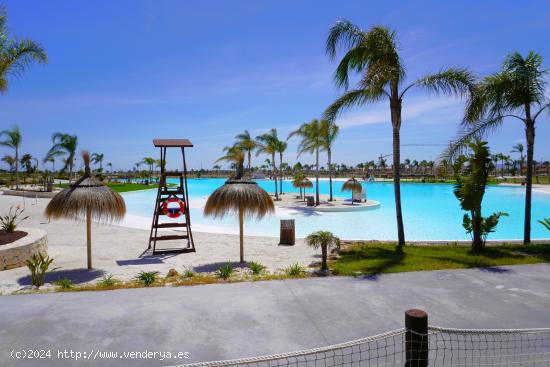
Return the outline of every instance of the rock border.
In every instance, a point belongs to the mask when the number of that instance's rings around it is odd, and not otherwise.
[[[45,231],[37,228],[19,228],[17,229],[28,233],[26,236],[9,244],[0,246],[0,271],[12,269],[26,265],[26,261],[34,255],[40,253],[47,256],[47,235]]]

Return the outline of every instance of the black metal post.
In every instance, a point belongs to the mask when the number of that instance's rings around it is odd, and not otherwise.
[[[428,316],[425,311],[417,309],[410,309],[405,312],[405,329],[406,327],[405,344],[406,358],[405,367],[427,367],[428,365],[429,350],[428,339]]]

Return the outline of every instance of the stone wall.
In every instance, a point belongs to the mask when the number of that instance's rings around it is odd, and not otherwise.
[[[16,230],[27,232],[27,236],[20,239],[9,244],[0,246],[0,271],[18,267],[25,266],[26,260],[30,258],[35,254],[42,253],[43,255],[47,255],[47,236],[46,232],[40,229],[32,228],[19,228]]]

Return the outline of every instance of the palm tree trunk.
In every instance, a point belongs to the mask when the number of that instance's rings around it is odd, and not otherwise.
[[[275,153],[273,153],[272,156],[272,168],[273,176],[275,187],[275,199],[278,200],[279,200],[278,192],[277,177],[277,168],[275,158]]]
[[[247,167],[250,174],[251,168],[251,150],[248,150],[248,167]]]
[[[242,207],[240,207],[239,210],[239,225],[240,253],[240,262],[244,264],[244,211]]]
[[[322,253],[322,262],[321,271],[326,271],[328,270],[327,261],[327,246],[325,245],[321,245]]]
[[[316,205],[317,207],[320,203],[319,192],[319,149],[317,146],[316,151]]]
[[[475,210],[471,211],[472,219],[472,229],[473,235],[472,250],[475,251],[481,251],[483,248],[483,244],[481,236],[481,210],[479,209],[480,210]]]
[[[329,175],[329,190],[330,192],[329,197],[329,201],[333,201],[333,196],[332,177],[332,173],[331,154],[331,149],[332,148],[328,147],[327,152],[328,157]]]
[[[283,155],[284,154],[280,153],[280,163],[279,167],[280,177],[280,183],[279,181],[280,187],[280,194],[284,193],[283,192],[283,176],[282,169],[283,159]]]
[[[86,219],[87,239],[87,267],[90,271],[92,268],[92,248],[91,227],[91,216],[92,218],[91,208],[87,207]]]
[[[16,184],[16,190],[20,189],[19,188],[19,150],[17,146],[16,145],[15,152],[15,166]]]
[[[398,239],[398,250],[402,251],[402,248],[405,244],[405,239],[401,204],[400,181],[400,137],[401,115],[401,101],[398,99],[391,99],[391,115],[393,131],[393,172],[394,190]]]
[[[525,212],[524,223],[524,244],[530,243],[531,239],[531,217],[532,195],[532,185],[533,163],[535,136],[535,127],[533,122],[530,117],[529,111],[525,111],[528,112],[526,122],[527,157],[526,178]]]

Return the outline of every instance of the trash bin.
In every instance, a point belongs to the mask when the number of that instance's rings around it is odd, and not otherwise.
[[[287,245],[294,245],[295,243],[295,221],[294,219],[290,219],[288,220],[281,220],[280,227],[280,244]]]
[[[315,200],[314,196],[307,196],[306,198],[307,202],[307,206],[315,206]]]

